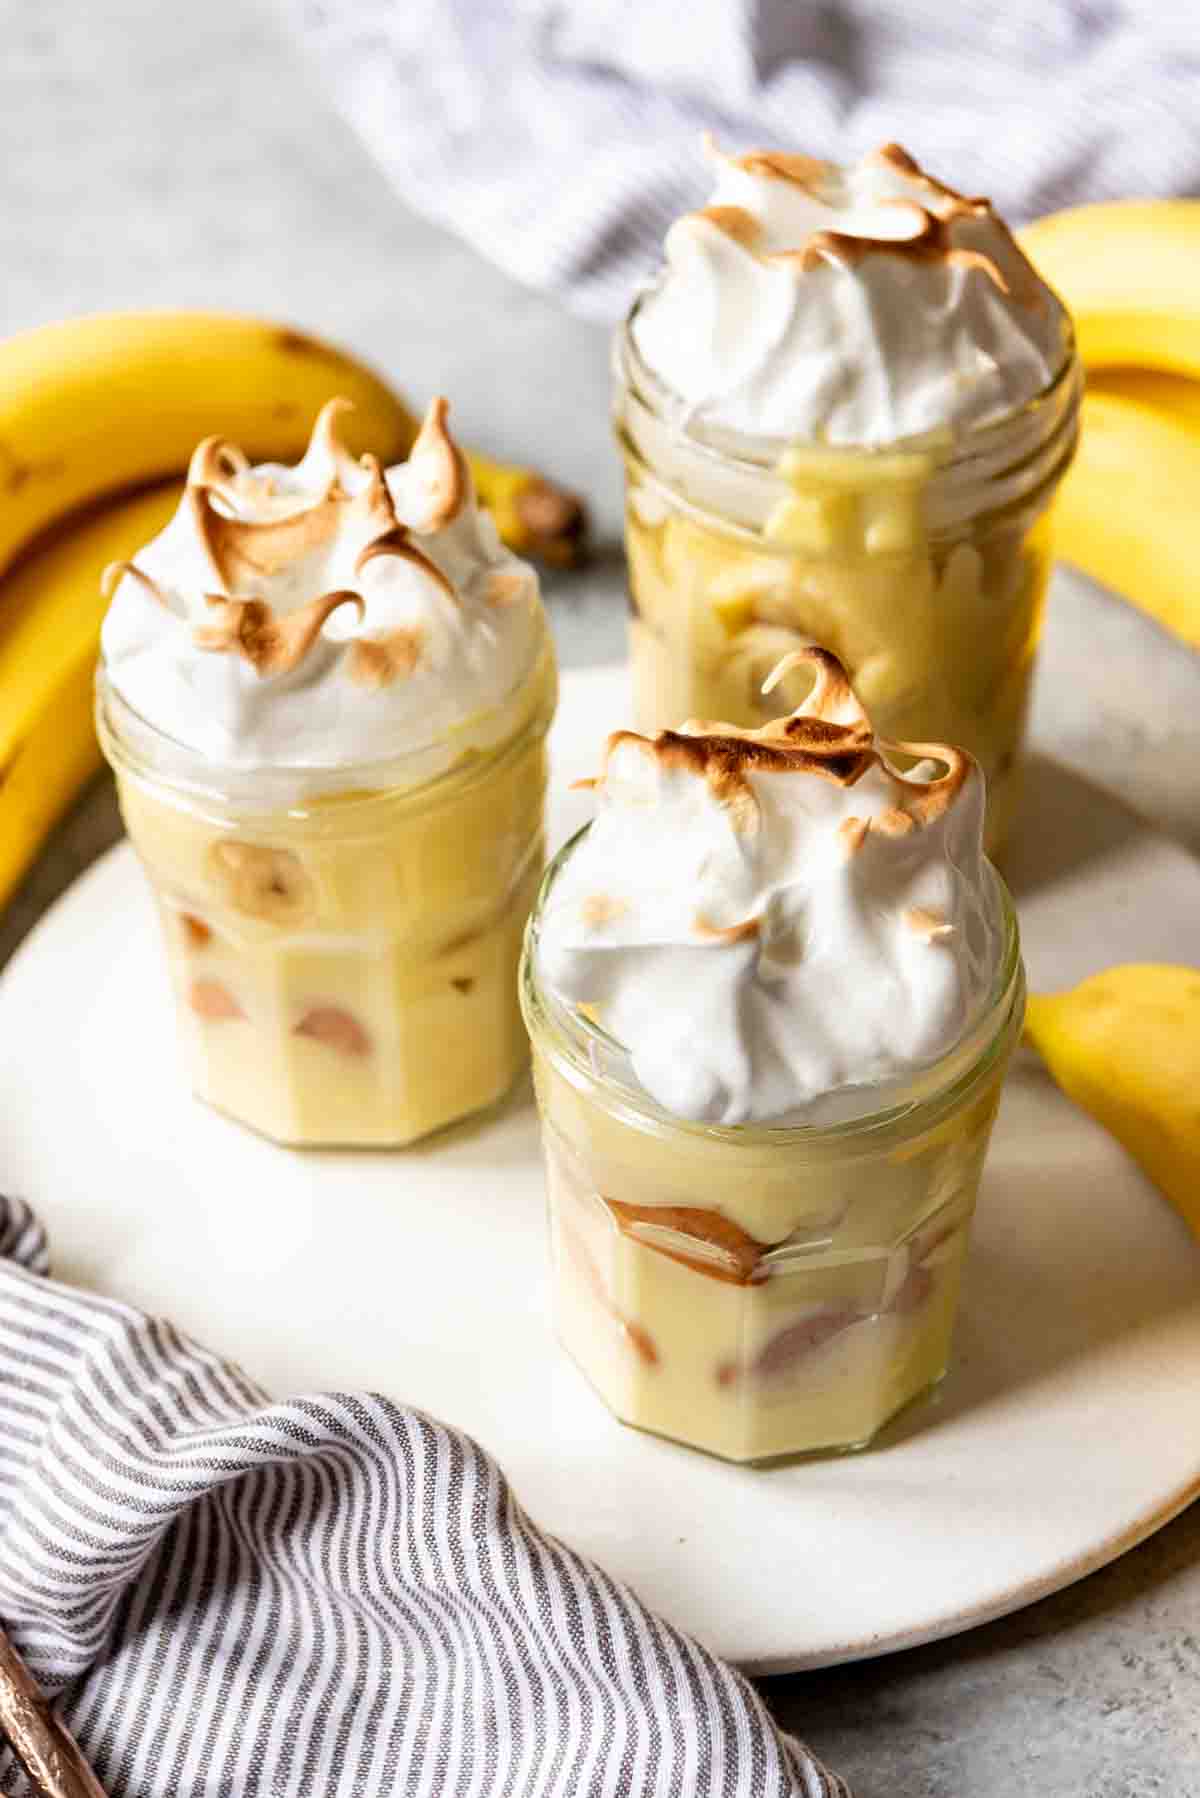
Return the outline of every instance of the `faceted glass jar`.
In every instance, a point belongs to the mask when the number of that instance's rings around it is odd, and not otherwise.
[[[410,1142],[501,1099],[528,1061],[515,984],[522,934],[544,864],[545,737],[554,711],[556,684],[552,650],[543,637],[534,668],[487,728],[472,719],[471,748],[435,743],[386,765],[319,773],[306,786],[303,770],[254,771],[232,779],[161,736],[124,705],[100,670],[97,713],[102,744],[116,775],[123,819],[158,902],[180,1031],[196,1095],[275,1141],[293,1145],[394,1146]]]
[[[692,718],[756,727],[800,700],[786,685],[764,700],[761,684],[783,654],[813,640],[839,656],[879,734],[895,741],[948,741],[968,749],[981,764],[989,787],[988,848],[994,854],[1007,833],[1018,798],[1018,763],[1051,563],[1050,502],[1075,450],[1082,375],[1073,348],[1053,385],[1017,413],[953,439],[932,434],[875,451],[754,439],[690,422],[636,354],[630,316],[615,346],[615,421],[626,469],[631,654],[637,728],[650,734]]]
[[[561,1342],[613,1414],[629,1423],[740,1463],[864,1447],[907,1404],[937,1386],[947,1367],[971,1220],[1003,1078],[1022,1026],[1025,991],[1014,908],[995,874],[1005,913],[1006,950],[986,1011],[951,1054],[887,1097],[886,1109],[826,1125],[716,1127],[690,1123],[661,1111],[642,1089],[620,1044],[540,985],[537,972],[539,917],[562,856],[549,871],[527,933],[520,992],[531,1039],[547,1172],[556,1328]]]

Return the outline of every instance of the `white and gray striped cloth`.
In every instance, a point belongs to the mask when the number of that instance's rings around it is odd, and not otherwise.
[[[628,1590],[532,1526],[492,1461],[464,1435],[375,1395],[337,1393],[273,1402],[236,1368],[136,1310],[50,1281],[44,1232],[25,1205],[0,1199],[0,1617],[43,1689],[52,1695],[112,1798],[666,1798],[850,1798],[846,1787],[774,1726],[755,1692],[737,1673],[647,1612]],[[25,1779],[5,1750],[0,1753],[0,1789],[26,1795]]]
[[[1200,190],[1200,7],[1188,0],[798,0],[287,0],[341,108],[412,208],[456,231],[518,280],[563,294],[578,311],[607,320],[621,315],[636,284],[655,264],[670,219],[699,202],[711,183],[698,151],[705,128],[731,149],[764,144],[847,160],[897,139],[953,185],[990,196],[1015,222],[1077,201]]]

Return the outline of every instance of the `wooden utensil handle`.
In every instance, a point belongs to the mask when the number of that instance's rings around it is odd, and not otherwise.
[[[53,1712],[5,1633],[0,1629],[0,1728],[40,1798],[105,1798],[105,1793],[69,1732]]]

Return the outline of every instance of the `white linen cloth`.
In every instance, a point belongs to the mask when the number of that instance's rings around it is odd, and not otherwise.
[[[784,0],[287,0],[340,107],[413,209],[451,228],[523,283],[557,292],[585,316],[620,317],[638,281],[656,265],[663,233],[677,214],[702,202],[711,182],[698,147],[707,128],[729,149],[768,144],[847,161],[895,139],[951,185],[988,196],[1014,222],[1079,201],[1200,190],[1200,6],[1193,0]]]
[[[0,1619],[44,1691],[53,1697],[111,1798],[851,1798],[845,1786],[774,1725],[748,1683],[526,1518],[496,1465],[465,1435],[373,1394],[332,1393],[273,1402],[237,1368],[185,1339],[167,1322],[49,1280],[44,1232],[26,1206],[0,1198]],[[0,1791],[24,1798],[30,1789],[8,1750],[0,1745]]]

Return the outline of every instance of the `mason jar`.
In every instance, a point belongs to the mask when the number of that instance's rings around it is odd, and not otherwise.
[[[327,769],[224,770],[148,725],[121,698],[100,668],[96,713],[101,743],[115,774],[124,822],[158,903],[182,1041],[197,1096],[281,1144],[401,1146],[492,1104],[505,1094],[529,1058],[515,987],[522,933],[544,864],[545,741],[557,697],[554,655],[543,623],[532,666],[501,706],[465,721],[460,730],[382,763]]]
[[[946,1372],[972,1215],[1003,1078],[1023,1025],[1025,987],[1014,907],[994,870],[1004,923],[1004,950],[987,1004],[956,1048],[866,1112],[816,1124],[715,1126],[684,1121],[656,1105],[636,1080],[628,1053],[595,1020],[559,999],[538,977],[538,935],[546,899],[578,836],[548,869],[526,936],[520,992],[531,1041],[547,1176],[555,1319],[559,1339],[610,1411],[628,1423],[740,1463],[864,1447],[905,1406],[937,1386]]]
[[[1051,502],[1076,446],[1082,378],[1073,343],[1055,381],[1012,415],[957,435],[935,432],[874,450],[748,436],[691,420],[639,356],[633,334],[636,304],[614,347],[615,422],[626,470],[631,655],[637,729],[650,734],[693,718],[755,728],[796,702],[786,687],[764,702],[761,682],[783,654],[813,640],[839,657],[881,735],[893,740],[950,741],[970,751],[982,766],[989,789],[987,847],[994,854],[1007,833],[1017,803],[1020,755],[1051,561]]]

